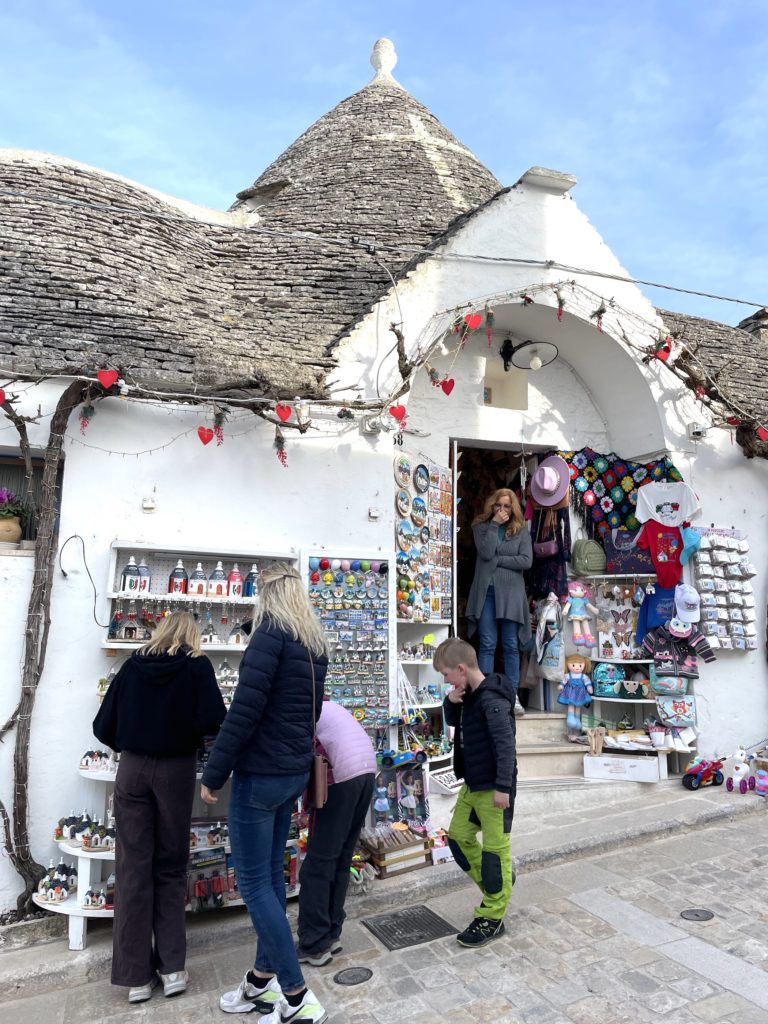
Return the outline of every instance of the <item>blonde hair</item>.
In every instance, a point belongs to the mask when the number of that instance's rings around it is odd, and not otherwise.
[[[479,667],[475,649],[467,642],[458,638],[449,638],[441,643],[437,648],[433,656],[433,666],[438,672],[443,668],[453,669],[462,664],[471,670]]]
[[[570,663],[576,661],[583,663],[584,667],[583,672],[587,675],[591,675],[592,669],[592,663],[590,658],[575,652],[577,653],[570,654],[565,657],[565,667],[570,670]]]
[[[485,501],[483,511],[473,520],[472,527],[478,523],[491,521],[495,511],[493,507],[500,498],[505,497],[510,500],[511,508],[510,518],[506,526],[505,537],[511,537],[520,532],[524,525],[524,518],[518,498],[513,491],[507,488],[501,488],[492,493]]]
[[[275,562],[260,573],[260,597],[253,620],[253,631],[264,621],[269,621],[297,640],[315,656],[329,655],[328,644],[298,571],[289,563]]]
[[[177,611],[161,621],[156,627],[150,640],[141,647],[137,653],[141,655],[161,654],[166,653],[173,656],[185,647],[189,656],[196,657],[201,656],[200,637],[199,628],[194,618],[189,612]]]

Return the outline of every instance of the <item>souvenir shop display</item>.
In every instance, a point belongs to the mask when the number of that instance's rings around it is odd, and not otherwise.
[[[692,538],[688,545],[689,555],[688,560],[692,567],[701,604],[700,628],[711,648],[744,652],[759,649],[753,579],[758,571],[750,559],[748,538],[741,530],[713,527],[692,527],[690,532],[698,537],[698,548]]]
[[[397,550],[395,583],[397,616],[399,621],[429,622],[448,621],[452,616],[452,574],[453,500],[451,472],[447,469],[432,463],[418,462],[405,452],[395,456],[394,469],[396,484],[395,505],[399,518],[396,527],[396,546]]]
[[[387,724],[390,717],[390,701],[388,655],[389,625],[389,562],[356,557],[330,557],[314,555],[309,557],[307,579],[309,596],[329,645],[330,657],[325,683],[325,690],[329,697],[348,709],[365,728],[370,729]]]

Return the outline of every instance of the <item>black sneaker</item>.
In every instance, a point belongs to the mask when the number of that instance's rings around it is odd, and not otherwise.
[[[505,927],[502,920],[493,920],[477,916],[465,930],[457,935],[457,940],[460,945],[470,948],[479,948],[505,933]]]

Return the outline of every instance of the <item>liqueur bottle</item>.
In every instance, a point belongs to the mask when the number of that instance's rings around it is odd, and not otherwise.
[[[121,575],[120,590],[121,593],[137,593],[140,588],[140,572],[135,562],[135,557],[131,555]]]
[[[227,578],[227,595],[234,598],[238,598],[243,596],[243,588],[244,584],[243,577],[236,562]]]
[[[255,562],[252,566],[243,583],[242,596],[254,598],[258,596],[258,581],[259,573],[257,565]]]
[[[150,593],[151,583],[151,572],[144,559],[142,558],[139,563],[138,567],[139,579],[139,592],[146,594]]]
[[[176,566],[170,575],[169,579],[168,590],[168,594],[181,595],[186,594],[188,589],[188,574],[184,568],[182,560],[179,559]]]

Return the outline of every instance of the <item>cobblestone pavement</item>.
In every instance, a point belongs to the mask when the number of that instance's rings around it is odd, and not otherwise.
[[[481,950],[464,950],[451,937],[396,952],[388,952],[358,920],[349,920],[344,935],[345,952],[323,969],[307,968],[307,979],[327,1010],[330,1024],[474,1024],[493,1021],[508,1024],[635,1024],[663,1021],[672,1024],[766,1024],[768,1017],[768,805],[763,812],[691,833],[672,836],[522,875],[516,884],[506,921],[507,934]],[[157,993],[149,1003],[129,1009],[124,990],[113,989],[105,980],[0,1004],[1,1019],[16,1024],[93,1024],[97,1022],[176,1022],[180,1024],[227,1020],[217,1007],[219,992],[237,985],[252,956],[252,944],[237,943],[199,951],[189,960],[190,988],[185,995],[166,1001]],[[469,922],[475,898],[472,887],[427,901],[430,908],[460,929]],[[372,980],[355,987],[342,987],[332,980],[340,968],[363,964],[374,970]],[[713,910],[715,918],[702,924],[681,919],[680,912],[688,907]]]

